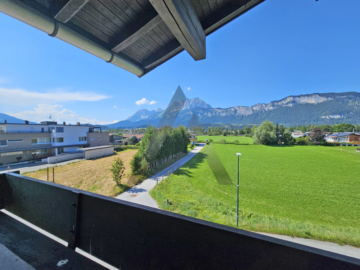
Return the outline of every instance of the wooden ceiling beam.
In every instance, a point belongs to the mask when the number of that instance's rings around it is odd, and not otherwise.
[[[218,29],[223,26],[265,1],[266,0],[233,0],[231,7],[226,6],[218,11],[211,20],[206,20],[202,23],[206,36],[209,35]],[[164,48],[163,48],[146,59],[142,63],[143,67],[145,68],[145,72],[142,76],[149,72],[163,63],[167,61],[184,50],[180,44],[173,43]]]
[[[136,30],[138,28],[134,28],[134,30],[135,31],[129,32],[126,34],[122,33],[122,36],[116,41],[117,45],[112,48],[112,52],[113,51],[117,53],[123,50],[130,45],[142,37],[161,22],[162,22],[161,16],[157,15],[156,16],[146,22],[140,29]]]
[[[201,60],[206,58],[206,36],[193,6],[190,0],[150,0],[150,2],[173,34],[184,49],[192,56],[194,60]]]
[[[83,6],[86,5],[89,0],[69,0],[65,6],[61,8],[61,10],[53,17],[57,20],[63,23],[65,23],[72,19],[71,18],[75,16],[78,11],[80,11]]]

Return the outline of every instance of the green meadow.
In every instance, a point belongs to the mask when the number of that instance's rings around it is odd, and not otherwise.
[[[237,152],[243,153],[240,157],[240,185],[239,190],[240,198],[239,228],[254,231],[273,233],[328,241],[360,247],[360,155],[354,147],[292,146],[235,145],[214,144],[206,147],[190,161],[151,191],[151,195],[156,199],[162,209],[213,222],[236,227],[236,204]]]
[[[228,142],[234,142],[232,141],[238,140],[240,144],[253,144],[253,140],[252,137],[238,136],[206,136],[200,135],[196,137],[198,138],[198,140],[204,141],[207,139],[209,140],[212,139],[214,143],[215,142],[219,142],[223,139],[225,139],[227,143]]]

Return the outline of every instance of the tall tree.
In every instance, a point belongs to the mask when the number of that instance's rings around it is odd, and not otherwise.
[[[265,121],[261,123],[261,125],[256,129],[253,139],[254,137],[254,142],[257,144],[262,144],[267,145],[276,144],[277,142],[277,138],[275,132],[275,127],[273,123],[274,122]]]
[[[313,128],[311,135],[310,133],[310,137],[311,141],[315,144],[318,144],[322,142],[324,139],[325,135],[324,135],[322,130],[319,128],[315,128],[314,130]]]

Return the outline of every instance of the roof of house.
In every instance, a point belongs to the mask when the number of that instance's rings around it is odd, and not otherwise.
[[[195,60],[201,60],[206,58],[206,37],[212,33],[264,1],[265,0],[199,0],[179,1],[141,0],[108,1],[102,0],[4,0],[0,2],[0,11],[28,24],[52,36],[60,39],[117,66],[129,71],[140,77],[147,73],[181,52],[185,49]]]
[[[138,139],[139,139],[143,138],[144,134],[128,134],[121,136],[124,138],[130,138],[134,136]]]
[[[341,133],[335,133],[331,135],[328,136],[333,137],[339,137],[348,136],[356,133],[350,132],[343,132]]]

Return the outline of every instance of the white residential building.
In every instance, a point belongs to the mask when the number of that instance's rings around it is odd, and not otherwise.
[[[102,133],[101,128],[90,125],[67,125],[64,123],[60,125],[53,121],[46,121],[39,124],[29,124],[27,120],[24,124],[0,123],[0,164],[12,163],[13,162],[29,160],[39,158],[56,155],[66,152],[76,152],[81,148],[87,147],[104,146],[109,144],[109,133]]]

